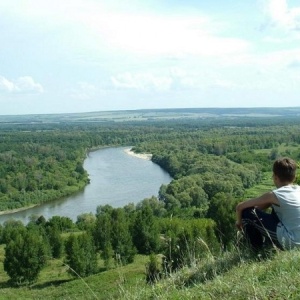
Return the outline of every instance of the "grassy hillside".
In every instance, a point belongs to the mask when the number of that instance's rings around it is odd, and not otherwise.
[[[299,279],[300,264],[300,255],[299,251],[275,253],[272,257],[263,258],[262,256],[244,256],[239,253],[232,253],[222,258],[215,260],[208,261],[195,267],[184,270],[173,276],[164,282],[157,284],[153,289],[135,290],[135,293],[127,293],[125,299],[205,299],[282,299],[300,299]]]
[[[41,274],[37,283],[30,287],[24,288],[10,288],[6,286],[7,277],[3,271],[1,262],[0,268],[0,299],[136,299],[240,299],[300,299],[300,252],[295,250],[283,252],[272,249],[267,253],[255,254],[250,252],[243,246],[222,255],[217,258],[209,257],[202,261],[196,262],[193,266],[183,269],[152,286],[145,284],[144,275],[145,265],[148,259],[142,256],[137,256],[134,263],[127,266],[107,271],[82,279],[74,279],[66,273],[66,266],[60,261],[52,261]],[[3,247],[1,247],[1,261],[3,260]]]
[[[69,299],[122,299],[121,294],[123,289],[129,289],[139,283],[144,283],[144,275],[147,258],[143,256],[136,256],[134,263],[123,267],[121,266],[115,269],[98,273],[98,274],[85,278],[73,278],[67,271],[68,267],[64,264],[62,260],[51,260],[46,267],[40,274],[38,281],[33,285],[29,287],[12,288],[7,285],[7,281],[9,278],[3,270],[4,248],[2,245],[0,248],[0,299]]]

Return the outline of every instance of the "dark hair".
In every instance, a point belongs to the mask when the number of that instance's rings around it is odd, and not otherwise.
[[[294,160],[290,158],[285,157],[276,160],[273,165],[273,173],[283,182],[292,182],[295,180],[296,174],[297,165],[295,161]]]

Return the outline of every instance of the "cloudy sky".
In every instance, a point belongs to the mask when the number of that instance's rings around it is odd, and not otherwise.
[[[300,106],[300,0],[226,0],[172,0],[0,0],[0,115],[19,114],[82,112],[150,108],[218,107],[261,107]]]

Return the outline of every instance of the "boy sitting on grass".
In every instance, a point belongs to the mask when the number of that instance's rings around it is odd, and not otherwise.
[[[295,161],[289,158],[280,158],[273,163],[273,180],[276,187],[273,191],[264,194],[259,197],[255,198],[239,203],[236,208],[237,219],[236,224],[237,230],[242,230],[254,249],[260,249],[265,242],[271,241],[273,245],[281,249],[290,249],[296,247],[300,247],[300,186],[292,184],[296,177],[296,171],[297,165]],[[263,211],[271,206],[273,212],[269,213]]]

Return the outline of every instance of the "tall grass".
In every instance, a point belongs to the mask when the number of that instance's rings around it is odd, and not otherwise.
[[[137,256],[133,264],[102,272],[98,274],[82,279],[72,279],[66,271],[66,267],[60,261],[51,261],[41,275],[37,283],[30,287],[10,288],[6,284],[8,278],[0,265],[0,299],[123,299],[127,300],[136,299],[170,299],[174,300],[197,299],[284,299],[300,299],[300,251],[296,250],[286,251],[275,251],[272,247],[267,251],[253,254],[245,244],[237,244],[230,251],[222,253],[215,257],[209,253],[206,257],[169,275],[155,284],[150,285],[145,283],[145,266],[149,257]],[[0,247],[0,259],[3,260],[3,247]]]
[[[123,290],[124,299],[232,299],[300,299],[300,252],[297,250],[288,251],[284,252],[271,249],[263,255],[252,252],[246,249],[238,249],[227,252],[216,258],[211,258],[200,262],[195,266],[191,268],[184,268],[165,279],[150,287],[146,286],[137,289]]]

